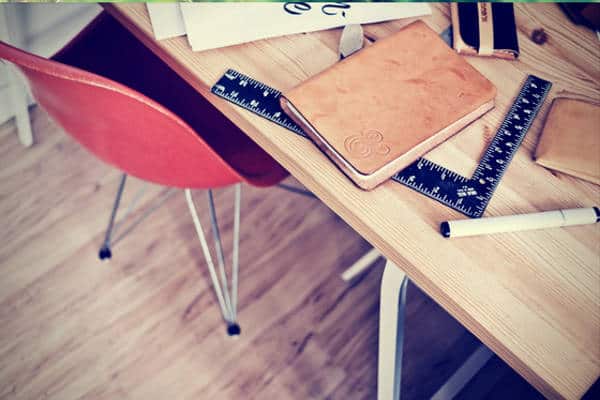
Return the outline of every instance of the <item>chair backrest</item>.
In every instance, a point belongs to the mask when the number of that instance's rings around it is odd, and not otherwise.
[[[94,74],[25,52],[0,41],[0,58],[16,65],[28,79],[32,93],[38,102],[51,116],[59,124],[80,143],[101,159],[138,178],[169,186],[196,188],[206,188],[222,186],[246,180],[232,168],[186,123],[166,108],[140,93],[118,83]]]

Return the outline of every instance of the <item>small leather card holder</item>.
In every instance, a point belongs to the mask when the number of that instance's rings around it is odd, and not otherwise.
[[[553,102],[547,116],[534,156],[536,162],[544,167],[569,174],[600,185],[600,105],[569,98],[556,98]]]
[[[453,33],[453,47],[459,53],[468,55],[491,56],[506,59],[516,59],[519,54],[519,50],[513,4],[509,3],[451,3],[451,10]]]

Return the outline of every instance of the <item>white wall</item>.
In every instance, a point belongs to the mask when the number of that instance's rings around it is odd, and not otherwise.
[[[55,4],[25,3],[11,3],[9,4],[0,4],[0,7],[12,8],[6,10],[9,17],[7,26],[9,35],[13,39],[11,44],[44,57],[48,57],[52,55],[71,39],[101,11],[101,7],[96,4],[71,4],[59,3]],[[5,122],[13,116],[12,107],[8,94],[7,79],[4,65],[0,65],[0,124]]]

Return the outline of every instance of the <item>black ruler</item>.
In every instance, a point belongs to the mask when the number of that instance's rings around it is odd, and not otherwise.
[[[259,115],[301,136],[308,137],[303,131],[281,108],[279,100],[281,92],[230,68],[212,88],[211,92],[241,107]]]
[[[419,159],[391,178],[470,217],[481,217],[496,188],[542,105],[552,85],[551,83],[535,76],[529,75],[520,90],[513,104],[471,178],[464,177],[444,167],[423,158]],[[279,99],[281,92],[230,68],[210,90],[215,94],[290,130],[295,133],[307,137],[298,125],[286,115],[280,106]]]

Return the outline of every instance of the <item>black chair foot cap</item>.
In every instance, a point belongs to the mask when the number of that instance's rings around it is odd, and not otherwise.
[[[109,259],[113,256],[112,255],[110,248],[106,247],[102,247],[99,252],[98,256],[100,260]]]
[[[241,329],[239,325],[237,324],[227,325],[227,334],[230,336],[237,336],[241,334]]]

